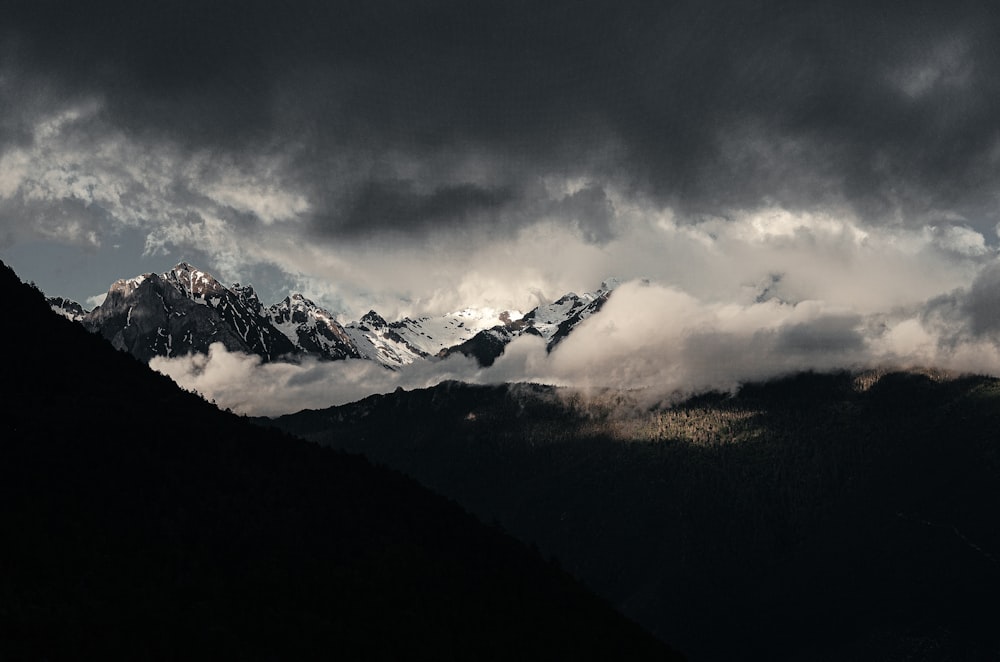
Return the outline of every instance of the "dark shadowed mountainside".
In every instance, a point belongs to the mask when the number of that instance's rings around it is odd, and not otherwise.
[[[5,265],[0,270],[0,289],[5,306],[17,312],[16,326],[4,324],[4,347],[17,347],[14,336],[29,331],[45,352],[8,351],[4,364],[4,393],[0,430],[0,659],[438,659],[676,659],[672,652],[534,552],[400,474],[371,465],[367,460],[287,437],[216,409],[75,324],[52,313],[38,291],[22,285]]]
[[[1000,610],[995,597],[1000,591],[1000,381],[983,377],[948,378],[928,372],[874,373],[802,374],[769,383],[745,386],[736,396],[707,394],[668,408],[640,409],[626,392],[583,394],[535,385],[472,386],[451,382],[429,389],[375,396],[350,405],[281,417],[269,423],[325,445],[364,452],[370,459],[405,472],[558,559],[562,565],[625,612],[694,659],[891,660],[1000,660]]]

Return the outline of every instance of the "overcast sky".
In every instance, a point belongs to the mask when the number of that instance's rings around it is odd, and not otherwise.
[[[644,278],[693,298],[700,306],[745,305],[766,298],[792,305],[811,300],[849,317],[938,309],[945,298],[977,338],[1000,323],[988,303],[1000,216],[1000,19],[994,3],[626,2],[75,2],[10,0],[0,16],[0,257],[47,292],[90,301],[118,277],[168,269],[183,258],[229,282],[253,282],[268,303],[300,289],[350,320],[375,307],[387,317],[481,305],[524,309],[567,292],[595,289],[605,277]]]

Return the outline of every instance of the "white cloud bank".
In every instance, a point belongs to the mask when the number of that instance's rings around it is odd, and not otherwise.
[[[230,353],[216,344],[209,355],[153,359],[151,366],[219,404],[245,414],[270,415],[346,403],[374,393],[430,386],[448,378],[480,383],[528,381],[582,388],[614,387],[640,391],[650,403],[711,389],[733,390],[746,381],[765,379],[801,370],[926,367],[1000,375],[1000,316],[992,306],[994,280],[1000,281],[1000,263],[985,269],[972,288],[956,291],[908,311],[862,314],[849,307],[812,300],[790,303],[773,299],[743,303],[706,302],[675,287],[635,280],[619,287],[601,311],[584,322],[550,354],[538,337],[524,336],[514,341],[492,367],[483,369],[464,357],[415,365],[393,372],[366,361],[261,364],[258,358]]]
[[[253,415],[273,415],[355,401],[373,393],[389,392],[399,387],[408,389],[428,387],[447,379],[472,379],[478,371],[473,361],[462,357],[454,357],[446,361],[414,365],[405,370],[394,372],[371,361],[353,359],[333,362],[306,360],[301,363],[262,363],[260,357],[227,351],[221,343],[211,345],[209,355],[194,354],[174,358],[156,357],[149,362],[152,368],[172,378],[182,387],[196,391],[222,408]]]
[[[372,393],[429,386],[448,378],[480,383],[528,381],[569,386],[641,389],[652,402],[710,389],[730,390],[745,382],[804,370],[934,367],[961,372],[1000,373],[1000,262],[983,235],[955,219],[917,228],[866,225],[846,210],[806,212],[767,207],[694,221],[677,219],[671,211],[614,195],[615,238],[601,245],[589,242],[564,224],[540,221],[511,236],[478,245],[445,237],[427,252],[369,246],[343,254],[314,247],[295,254],[315,257],[318,274],[326,264],[364,279],[353,306],[364,311],[374,303],[363,292],[383,292],[375,307],[388,318],[477,304],[525,310],[588,283],[592,287],[611,274],[625,281],[599,313],[582,324],[549,355],[539,339],[527,336],[514,341],[492,368],[482,369],[466,359],[427,363],[394,373],[364,362],[264,364],[216,348],[210,356],[155,360],[153,366],[181,383],[237,411],[268,415],[350,402]],[[337,298],[351,300],[339,289]]]

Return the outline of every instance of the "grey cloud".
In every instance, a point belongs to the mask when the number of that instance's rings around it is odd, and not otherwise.
[[[343,219],[335,218],[332,223],[335,233],[368,234],[383,229],[413,232],[424,230],[429,226],[443,228],[457,228],[470,219],[495,220],[500,212],[514,200],[513,191],[500,188],[486,188],[467,183],[442,186],[425,193],[419,191],[412,181],[389,180],[368,182],[355,192]]]
[[[301,388],[320,383],[329,377],[323,371],[313,364],[304,370],[289,377],[286,383],[287,387],[292,388]]]
[[[154,259],[188,257],[228,281],[257,273],[344,307],[420,313],[470,305],[531,306],[530,291],[550,299],[615,275],[627,280],[643,276],[677,291],[637,294],[615,328],[595,326],[550,356],[522,346],[523,369],[509,363],[513,375],[587,380],[588,363],[611,341],[622,351],[594,368],[613,378],[684,383],[711,372],[713,383],[865,358],[909,356],[961,365],[1000,335],[997,268],[978,269],[994,258],[1000,187],[1000,13],[991,2],[744,3],[552,2],[206,2],[171,0],[151,6],[121,1],[11,0],[0,14],[0,249],[14,253],[31,238],[92,247],[102,257],[120,234],[155,272]],[[352,390],[383,378],[353,367]],[[663,359],[647,370],[644,350]],[[661,317],[650,317],[657,301],[670,309]]]
[[[956,329],[968,323],[960,305],[951,309],[957,316],[940,325],[914,311],[872,315],[845,314],[814,302],[792,305],[773,302],[721,306],[701,301],[672,288],[636,281],[621,285],[600,312],[587,319],[550,354],[541,339],[529,335],[515,339],[492,367],[484,369],[465,359],[413,364],[398,371],[387,371],[367,361],[262,365],[258,359],[213,348],[209,355],[154,359],[150,366],[238,411],[272,414],[350,401],[371,393],[426,386],[448,379],[485,383],[531,381],[584,389],[609,387],[629,390],[638,400],[650,405],[707,390],[735,390],[742,384],[806,370],[927,367],[964,372],[1000,374],[1000,340],[957,334]],[[997,268],[981,278],[983,288],[995,284]],[[996,331],[997,322],[994,310],[986,332]],[[961,301],[969,292],[958,292],[954,298]]]
[[[108,0],[84,5],[57,1],[14,3],[0,20],[24,86],[40,80],[64,98],[92,95],[103,100],[108,121],[141,141],[153,136],[192,149],[210,146],[238,160],[265,149],[289,149],[289,171],[301,176],[328,232],[375,234],[388,230],[433,229],[435,222],[491,225],[496,201],[465,187],[490,188],[456,175],[433,182],[440,191],[414,193],[377,178],[351,176],[331,194],[328,177],[374,160],[426,163],[471,155],[509,173],[500,191],[528,198],[537,179],[555,174],[649,195],[691,216],[767,204],[806,208],[847,204],[867,219],[923,223],[949,210],[980,230],[995,225],[1000,125],[1000,57],[993,45],[998,19],[992,3],[799,3],[548,3],[293,3],[289,4],[164,2],[152,7]],[[596,242],[610,237],[599,220],[580,224]],[[373,191],[388,196],[384,202],[364,201]],[[11,141],[21,133],[13,126],[3,128]],[[356,208],[359,213],[334,216],[331,211]],[[413,203],[416,209],[404,215],[397,206]],[[364,220],[383,208],[382,221]]]
[[[691,332],[683,336],[683,356],[678,363],[683,366],[683,377],[677,380],[673,387],[687,393],[704,389],[733,389],[749,381],[767,379],[801,370],[851,369],[864,366],[876,360],[866,348],[866,338],[858,328],[862,322],[861,316],[826,315],[807,322],[781,324],[777,329],[748,327],[736,330],[712,329]],[[652,390],[663,391],[654,384]]]
[[[920,310],[920,323],[933,331],[942,347],[953,348],[977,340],[1000,341],[1000,262],[993,261],[981,269],[969,285],[932,298]]]
[[[387,370],[374,362],[352,359],[333,362],[318,362],[308,359],[299,364],[279,363],[262,364],[258,357],[228,352],[220,343],[211,346],[208,355],[193,354],[175,358],[155,357],[149,366],[169,376],[182,386],[196,390],[222,407],[228,407],[238,412],[256,415],[275,415],[297,411],[305,407],[318,408],[355,401],[374,393],[390,392],[399,387],[408,389],[428,387],[445,379],[462,379],[474,381],[477,371],[474,361],[460,357],[434,364],[410,366],[402,371]]]
[[[332,195],[324,201],[325,209],[313,216],[312,226],[317,236],[337,239],[345,237],[358,238],[386,232],[402,233],[411,237],[427,236],[432,232],[461,232],[472,226],[488,236],[508,236],[525,226],[543,219],[569,226],[587,242],[604,244],[615,237],[615,209],[604,188],[593,182],[565,195],[546,191],[543,186],[499,182],[493,185],[444,181],[438,184],[399,179],[373,179]],[[484,237],[473,237],[472,241],[479,241]]]
[[[615,210],[604,189],[596,184],[592,184],[548,204],[549,214],[575,223],[584,239],[596,243],[603,243],[615,237],[614,223]]]
[[[793,354],[840,354],[850,352],[860,352],[864,345],[864,339],[859,330],[862,320],[858,315],[830,315],[805,323],[787,325],[781,329],[776,340],[776,352],[789,352]]]
[[[972,283],[965,301],[965,308],[968,312],[972,332],[976,334],[994,334],[1000,338],[1000,263],[995,262],[982,270]]]

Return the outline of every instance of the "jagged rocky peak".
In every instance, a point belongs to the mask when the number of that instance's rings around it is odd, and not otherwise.
[[[259,298],[252,285],[242,285],[239,283],[235,283],[231,286],[230,290],[245,306],[261,315],[263,314],[263,306]]]
[[[154,273],[147,273],[132,278],[120,279],[111,284],[103,302],[88,313],[82,319],[85,323],[103,319],[125,312],[130,307],[148,300],[158,294],[157,301],[162,297],[171,298],[182,296],[176,288],[167,284],[162,277]]]
[[[574,292],[569,292],[564,295],[555,301],[552,305],[559,305],[567,303],[574,303],[580,301],[581,297]]]
[[[375,328],[381,328],[389,326],[386,320],[373,310],[371,310],[363,316],[360,321],[363,324]]]
[[[256,294],[250,286],[235,286],[231,291],[209,274],[182,261],[162,276],[150,273],[134,278],[116,281],[111,287],[103,304],[79,320],[85,327],[104,336],[116,347],[128,351],[141,360],[148,360],[155,356],[174,356],[190,352],[205,353],[214,342],[222,343],[228,350],[255,354],[268,361],[296,353],[296,347],[274,328],[262,313],[262,307]]]
[[[58,312],[107,337],[115,345],[146,361],[153,356],[175,356],[189,352],[206,353],[211,344],[221,342],[228,350],[257,354],[266,362],[301,356],[311,356],[324,360],[369,359],[393,369],[421,360],[457,352],[473,356],[487,366],[511,340],[522,334],[541,335],[550,350],[582,321],[599,310],[618,281],[612,278],[603,282],[599,291],[567,294],[524,315],[517,311],[476,307],[436,316],[406,317],[390,323],[373,309],[356,322],[341,324],[334,315],[300,293],[291,293],[281,301],[265,308],[253,287],[237,283],[227,288],[211,274],[183,261],[162,275],[151,273],[114,282],[103,304],[88,313],[78,306],[54,301],[51,305]]]
[[[349,358],[361,358],[359,351],[350,337],[330,312],[315,303],[300,293],[293,293],[267,309],[266,314],[275,328],[286,336],[298,350],[306,354],[329,360],[337,360]]]
[[[190,299],[207,299],[221,295],[226,289],[221,283],[210,274],[194,267],[186,262],[181,262],[165,274],[165,279],[180,288]]]
[[[541,305],[515,320],[501,317],[502,324],[482,331],[466,341],[444,349],[436,354],[442,358],[457,353],[473,357],[483,366],[489,366],[504,352],[506,345],[518,336],[527,334],[542,337],[549,352],[571,333],[573,329],[590,316],[598,312],[619,284],[617,279],[611,278],[602,282],[599,290],[581,295],[571,292],[550,303]]]
[[[281,301],[270,306],[267,311],[272,320],[276,322],[286,322],[305,323],[314,318],[332,322],[334,318],[332,314],[300,293],[292,293]]]
[[[281,301],[273,304],[267,308],[266,313],[274,323],[284,323],[292,321],[302,321],[294,319],[295,314],[299,309],[295,302],[294,295],[290,295]]]
[[[255,314],[260,318],[267,318],[268,312],[264,305],[260,300],[252,285],[242,285],[236,282],[230,289],[236,299],[248,310]]]
[[[310,299],[305,296],[301,293],[293,293],[284,299],[284,304],[291,308],[310,310],[322,310],[322,308]]]
[[[52,310],[58,314],[72,321],[80,321],[88,312],[82,305],[75,301],[64,297],[47,297],[46,300]]]
[[[300,293],[292,293],[281,301],[270,306],[269,311],[272,317],[280,316],[286,319],[294,319],[297,321],[304,321],[299,317],[318,314],[331,317],[333,316],[317,304]]]
[[[123,296],[129,296],[143,284],[148,280],[154,280],[160,278],[155,274],[151,273],[147,273],[131,278],[126,278],[117,280],[111,284],[108,294],[117,294]]]

